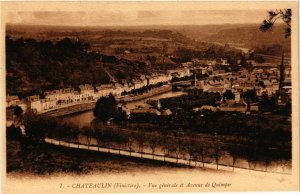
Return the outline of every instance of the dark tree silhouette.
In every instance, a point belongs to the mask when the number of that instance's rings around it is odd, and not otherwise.
[[[228,147],[229,152],[232,157],[232,167],[234,172],[235,165],[238,158],[238,157],[242,155],[241,153],[243,152],[240,146],[239,148],[239,145],[233,145],[235,144],[231,145]]]
[[[154,160],[154,157],[155,151],[158,145],[160,145],[161,139],[160,137],[162,136],[157,132],[153,132],[153,134],[152,132],[148,139],[149,144],[149,148],[150,147],[152,151],[153,158]]]
[[[94,111],[94,116],[101,121],[105,122],[109,120],[110,118],[114,118],[118,117],[118,114],[117,103],[113,95],[111,94],[107,97],[101,97],[96,103]]]
[[[214,149],[213,156],[216,162],[217,168],[218,169],[221,156],[222,156],[222,149],[220,144],[219,143],[218,141],[214,146]]]
[[[285,37],[287,38],[291,36],[291,24],[292,10],[290,9],[281,9],[273,11],[268,11],[268,19],[264,20],[260,27],[260,30],[264,32],[271,30],[273,27],[275,22],[279,19],[281,19],[286,25],[287,26],[285,30]]]
[[[83,127],[82,129],[82,133],[86,136],[86,140],[88,145],[88,150],[89,148],[93,134],[93,132],[91,128],[86,126],[87,127]]]
[[[14,115],[16,115],[18,117],[22,115],[23,111],[21,107],[20,106],[16,106],[12,109],[14,110]]]
[[[139,151],[141,154],[141,159],[143,156],[144,146],[145,140],[146,136],[145,138],[145,133],[141,130],[139,131],[135,134],[135,138],[138,143],[139,147]]]
[[[227,100],[231,99],[235,99],[235,95],[230,91],[232,90],[226,90],[224,94],[223,93],[223,97]]]
[[[126,138],[128,148],[129,148],[130,155],[131,157],[131,153],[133,150],[132,145],[133,147],[134,137],[133,139],[132,134],[129,134]]]
[[[70,125],[69,131],[70,129],[69,133],[70,137],[69,135],[71,141],[76,144],[78,145],[78,149],[79,147],[79,140],[78,138],[79,132],[78,128],[74,125]]]

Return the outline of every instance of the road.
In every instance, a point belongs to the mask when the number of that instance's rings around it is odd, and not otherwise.
[[[59,146],[67,147],[75,149],[88,150],[99,152],[107,153],[126,156],[129,157],[141,158],[146,159],[178,164],[195,167],[199,168],[203,168],[203,164],[204,168],[221,170],[226,171],[233,171],[233,169],[235,173],[267,174],[276,174],[291,175],[287,173],[275,172],[266,172],[262,170],[250,170],[246,168],[242,168],[236,167],[234,168],[231,166],[226,165],[222,164],[217,165],[213,163],[209,163],[205,162],[204,164],[202,162],[184,159],[182,158],[177,159],[177,158],[156,154],[147,153],[143,153],[132,151],[115,149],[111,148],[101,147],[93,145],[79,144],[62,141],[54,140],[56,139],[45,138],[45,142],[51,144]]]

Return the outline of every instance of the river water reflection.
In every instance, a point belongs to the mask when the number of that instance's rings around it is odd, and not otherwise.
[[[84,111],[86,112],[77,113],[65,116],[62,117],[63,121],[65,122],[74,124],[79,127],[90,126],[91,121],[94,119],[93,111]],[[153,96],[152,97],[137,101],[133,102],[130,102],[126,103],[126,107],[130,109],[136,108],[136,107],[146,103],[146,101],[150,99],[155,100],[166,98],[174,97],[179,96],[186,94],[185,92],[181,91],[170,91],[165,93]]]

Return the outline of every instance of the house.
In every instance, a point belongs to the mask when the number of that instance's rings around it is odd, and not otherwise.
[[[208,76],[209,75],[213,75],[213,70],[212,66],[209,66],[207,69]]]
[[[126,105],[122,104],[118,104],[118,109],[122,111],[123,113],[124,111],[128,119],[130,116],[130,110],[127,106],[126,108]]]
[[[20,101],[19,97],[15,95],[13,96],[9,96],[9,94],[6,98],[6,106],[8,107],[18,105]]]
[[[14,110],[11,108],[6,108],[6,127],[11,127],[14,123]]]
[[[53,90],[49,91],[46,91],[44,92],[45,98],[50,100],[53,101],[57,101],[59,100],[61,96],[62,90]]]
[[[227,63],[227,59],[222,59],[221,57],[220,62],[221,60],[220,64],[224,66],[230,65]]]
[[[29,106],[28,107],[32,110],[37,112],[41,112],[42,108],[41,106],[41,102],[39,96],[37,95],[32,95],[34,96],[29,96],[26,98],[28,103],[29,103]]]
[[[55,100],[47,99],[41,99],[40,101],[41,107],[41,111],[45,111],[49,110],[54,109],[57,107],[57,102]]]
[[[61,92],[60,96],[59,97],[58,104],[70,104],[74,102],[74,89],[72,88],[64,88]]]
[[[250,111],[255,112],[259,111],[259,107],[257,103],[253,103],[251,104],[250,105]]]
[[[222,95],[226,90],[225,88],[211,88],[206,91],[209,93],[218,93]]]
[[[121,94],[124,90],[121,84],[116,83],[115,82],[114,87],[113,95],[117,96],[121,96]]]
[[[97,94],[98,94],[98,98],[103,97],[105,97],[114,92],[114,85],[112,84],[103,84],[99,86],[96,86],[96,90],[98,91]]]
[[[196,112],[200,111],[209,110],[213,112],[215,112],[219,109],[218,108],[213,106],[208,105],[204,105],[199,108],[195,107],[197,108],[193,108],[193,111]]]
[[[19,101],[17,105],[18,106],[21,108],[22,108],[23,112],[26,112],[28,104],[27,106],[27,103],[25,99],[23,99]]]
[[[74,103],[80,103],[81,101],[81,97],[82,99],[80,92],[78,91],[74,91],[73,96],[74,94],[74,98],[72,99],[74,99]]]
[[[142,81],[140,80],[135,80],[133,81],[134,87],[134,89],[139,89],[143,87],[144,85]]]
[[[196,82],[196,86],[191,86],[186,89],[186,91],[190,94],[194,95],[198,95],[202,93],[203,93],[203,87],[201,83],[202,82]]]
[[[269,80],[265,80],[263,81],[265,88],[265,90],[269,96],[270,96],[276,93],[277,90],[278,92],[279,88],[279,84],[277,83],[276,82],[273,86],[273,83]]]
[[[253,76],[257,77],[257,78],[261,77],[262,73],[263,73],[263,69],[257,69],[257,68],[253,70],[251,74]]]
[[[85,84],[83,85],[79,85],[79,87],[81,95],[81,101],[92,101],[94,96],[94,90],[93,86],[92,86],[89,84]]]
[[[220,111],[229,112],[235,112],[246,113],[247,111],[247,104],[244,102],[242,102],[236,103],[235,100],[227,100],[226,103],[222,103],[220,106]]]
[[[235,101],[236,103],[240,102],[241,99],[240,94],[239,92],[234,92],[235,97]]]
[[[162,112],[162,116],[163,115],[167,116],[172,114],[172,111],[170,109],[166,109]]]
[[[147,100],[149,101],[145,102],[154,108],[160,109],[161,108],[161,104],[159,100]]]
[[[150,108],[136,108],[138,109],[133,109],[131,110],[131,114],[148,114],[161,115],[161,112],[156,109]]]
[[[268,71],[269,74],[274,76],[279,77],[279,72],[278,68],[270,68]]]
[[[215,66],[217,62],[218,61],[212,60],[208,60],[207,63],[207,65],[211,66]]]

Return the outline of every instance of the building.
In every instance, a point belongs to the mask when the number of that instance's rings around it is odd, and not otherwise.
[[[57,103],[61,105],[70,104],[74,102],[74,89],[72,88],[66,88],[62,90],[60,96],[59,94],[59,99]]]
[[[73,96],[73,102],[76,103],[80,103],[81,101],[81,95],[79,91],[74,91],[73,94],[74,98]]]
[[[221,110],[219,111],[230,112],[235,112],[246,113],[247,111],[247,105],[246,103],[242,101],[243,102],[236,103],[235,100],[227,100],[226,103],[222,103],[219,108]]]
[[[161,112],[156,109],[152,108],[139,108],[135,109],[132,109],[130,113],[133,114],[150,114],[157,115],[161,115]]]
[[[218,107],[216,107],[209,105],[204,105],[199,108],[198,107],[194,108],[193,109],[194,112],[203,111],[208,110],[214,112],[216,112],[218,109]]]
[[[98,98],[105,97],[109,96],[109,94],[113,94],[114,90],[114,85],[112,84],[103,84],[99,86],[96,86],[97,94]]]
[[[47,99],[41,99],[40,101],[41,111],[45,111],[57,108],[57,102],[55,100]],[[40,112],[39,110],[38,112]]]
[[[9,94],[6,98],[6,105],[7,107],[14,106],[18,105],[20,102],[20,100],[18,96],[14,95],[15,96],[9,96]]]
[[[29,105],[28,107],[33,111],[40,112],[42,111],[41,103],[40,98],[38,95],[32,95],[34,96],[29,96],[26,98]]]
[[[44,92],[45,98],[50,100],[53,101],[57,101],[59,100],[61,96],[62,90],[53,90],[49,91],[46,91]]]
[[[94,94],[95,92],[93,86],[92,86],[89,84],[85,84],[83,85],[79,85],[79,87],[81,95],[81,102],[87,101],[91,101],[94,100]]]

